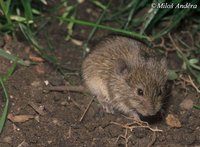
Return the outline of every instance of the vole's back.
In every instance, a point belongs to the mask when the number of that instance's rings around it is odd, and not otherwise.
[[[103,76],[102,73],[108,74],[107,72],[110,70],[113,65],[114,61],[115,60],[119,58],[125,59],[128,60],[134,60],[137,56],[140,44],[139,42],[134,42],[134,41],[124,37],[111,37],[101,42],[96,46],[95,47],[92,53],[88,55],[83,63],[82,69],[84,78],[88,79],[88,73],[90,78],[92,73],[95,76],[100,75],[98,76]]]

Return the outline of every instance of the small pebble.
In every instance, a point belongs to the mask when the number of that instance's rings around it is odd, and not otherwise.
[[[180,128],[181,126],[181,124],[178,118],[171,114],[168,114],[167,118],[166,116],[166,122],[168,126],[175,128]]]
[[[44,82],[46,86],[49,85],[49,81],[47,80],[44,81]]]
[[[63,106],[65,106],[69,103],[66,101],[65,101],[61,102],[62,107]]]
[[[180,106],[183,110],[184,109],[188,110],[193,108],[193,101],[190,99],[185,99],[181,102]]]

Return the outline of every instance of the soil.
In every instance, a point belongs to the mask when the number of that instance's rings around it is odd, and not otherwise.
[[[9,114],[18,115],[31,115],[33,118],[23,122],[15,122],[7,120],[2,134],[0,138],[0,147],[78,147],[113,147],[152,146],[163,147],[200,146],[200,111],[196,109],[181,107],[181,103],[185,100],[189,100],[196,104],[198,104],[199,96],[195,89],[188,86],[184,87],[181,83],[173,82],[171,93],[167,102],[167,107],[162,118],[152,118],[158,120],[149,124],[152,129],[159,128],[162,132],[153,131],[148,128],[140,127],[136,123],[129,126],[138,126],[134,128],[124,128],[129,122],[129,124],[134,122],[121,114],[106,114],[95,98],[81,121],[80,120],[93,97],[87,94],[68,92],[48,92],[44,89],[51,85],[55,86],[69,84],[78,85],[82,83],[80,73],[80,69],[83,58],[83,52],[82,47],[71,41],[66,41],[65,38],[67,33],[66,24],[59,25],[58,21],[52,20],[45,27],[36,37],[44,48],[48,46],[44,31],[47,32],[51,43],[54,48],[53,54],[62,62],[63,67],[75,71],[79,74],[73,74],[66,69],[64,76],[53,66],[48,62],[39,62],[38,64],[29,66],[22,66],[18,65],[15,71],[6,83],[6,87],[8,90],[10,99]],[[24,38],[17,36],[17,40],[7,35],[8,36],[1,36],[1,47],[23,59],[29,59],[30,55],[38,56],[30,45],[26,42]],[[79,26],[75,26],[74,37],[82,42],[86,40],[91,28]],[[86,1],[78,7],[79,18],[87,18],[88,15],[85,8],[93,9],[95,7]],[[174,116],[180,121],[181,126],[177,128],[167,124],[165,119],[169,113]],[[169,53],[168,56],[170,68],[176,68],[181,66],[181,63],[173,53]],[[0,72],[5,73],[11,67],[12,63],[4,58],[0,57]],[[93,41],[108,32],[99,30],[96,34]],[[89,20],[95,20],[98,15],[92,15]],[[1,99],[3,95],[1,91]],[[117,125],[117,123],[122,125]]]

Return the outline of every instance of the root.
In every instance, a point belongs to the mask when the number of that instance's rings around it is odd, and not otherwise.
[[[111,122],[111,124],[113,124],[123,127],[121,128],[130,129],[130,131],[133,131],[133,129],[138,128],[145,128],[151,130],[153,132],[160,132],[164,131],[157,128],[151,128],[147,122],[132,120],[135,122],[127,124],[122,124],[115,122]]]
[[[112,122],[110,123],[121,127],[125,129],[125,135],[121,135],[117,138],[116,143],[118,142],[119,138],[123,138],[125,141],[125,147],[128,147],[128,144],[129,138],[132,136],[128,134],[128,129],[130,133],[131,132],[136,128],[144,128],[148,129],[153,132],[153,136],[151,140],[148,144],[147,146],[149,147],[153,145],[156,140],[156,136],[157,138],[156,134],[157,132],[161,132],[164,131],[157,128],[151,128],[147,122],[144,122],[140,120],[134,120],[134,118],[132,123],[125,124],[121,124],[116,122]]]
[[[126,135],[119,135],[115,143],[116,145],[118,141],[121,137],[122,138],[125,140],[125,147],[128,147],[128,143],[129,139],[132,135],[128,135],[128,129],[126,127],[125,134]]]

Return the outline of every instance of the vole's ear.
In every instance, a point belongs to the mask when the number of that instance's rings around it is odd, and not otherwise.
[[[117,59],[116,63],[115,70],[116,73],[121,76],[125,76],[128,75],[128,74],[130,70],[130,69],[127,64],[123,59]]]

